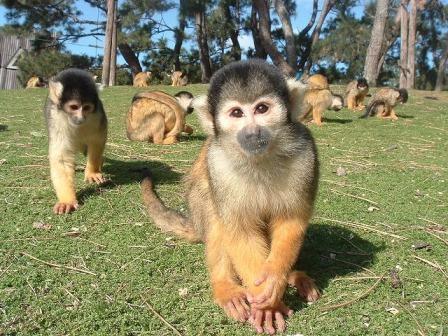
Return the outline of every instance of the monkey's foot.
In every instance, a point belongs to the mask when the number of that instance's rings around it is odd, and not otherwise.
[[[285,317],[288,317],[292,315],[293,311],[287,306],[283,302],[279,302],[281,303],[275,308],[269,309],[252,309],[251,314],[249,319],[249,323],[253,326],[257,333],[262,333],[264,332],[271,335],[275,334],[277,332],[285,332],[286,326]]]
[[[99,172],[86,172],[85,175],[84,181],[90,183],[102,184],[103,183],[107,181],[107,179]]]
[[[177,138],[175,136],[171,136],[169,137],[168,137],[164,139],[163,138],[162,144],[167,145],[168,145],[172,144],[177,143]]]
[[[289,274],[288,279],[288,284],[296,288],[298,296],[305,300],[307,302],[314,302],[320,298],[320,293],[312,278],[307,275],[303,272],[299,271],[294,271]]]
[[[76,200],[72,202],[58,202],[54,205],[53,210],[54,213],[57,214],[67,214],[78,209],[79,205],[77,201]]]
[[[221,307],[222,307],[228,317],[235,319],[236,321],[243,322],[249,318],[250,314],[250,308],[246,300],[246,295],[245,291],[242,287],[234,285],[230,287],[221,285],[216,285],[214,289],[214,295],[216,303]]]
[[[192,127],[191,126],[186,124],[184,128],[184,132],[191,135],[194,131]]]

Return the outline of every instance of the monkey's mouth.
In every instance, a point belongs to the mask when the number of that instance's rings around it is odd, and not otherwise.
[[[248,154],[253,155],[257,155],[262,154],[266,152],[269,146],[269,141],[266,139],[249,139],[242,143],[240,141],[240,144],[243,150]]]

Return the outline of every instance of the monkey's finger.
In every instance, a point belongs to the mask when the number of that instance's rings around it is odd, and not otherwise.
[[[283,303],[281,303],[280,307],[279,305],[279,310],[282,314],[287,316],[289,317],[293,314],[293,310],[291,309]]]
[[[249,315],[249,313],[242,304],[240,298],[238,298],[236,297],[232,299],[232,302],[234,306],[238,313],[239,317],[245,321],[248,319]]]
[[[230,314],[230,318],[231,317],[236,320],[242,322],[246,321],[245,320],[239,313],[235,307],[232,301],[229,301],[226,305]]]
[[[271,310],[266,310],[265,312],[264,327],[264,331],[269,334],[275,334],[275,329],[273,325],[272,312]]]
[[[263,329],[262,325],[263,319],[263,311],[259,310],[257,310],[254,317],[253,324],[254,327],[258,333],[263,333]]]
[[[283,332],[284,332],[286,328],[286,324],[282,313],[276,310],[274,318],[275,320],[275,324],[277,328],[278,331]]]

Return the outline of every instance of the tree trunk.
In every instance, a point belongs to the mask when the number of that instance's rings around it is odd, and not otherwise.
[[[377,78],[377,74],[379,58],[379,54],[383,43],[385,26],[387,18],[388,12],[388,8],[389,0],[377,0],[375,17],[371,37],[367,51],[365,64],[364,71],[364,76],[371,85],[376,86]]]
[[[400,42],[400,71],[399,88],[407,88],[408,78],[409,73],[408,68],[408,47],[409,25],[409,16],[407,8],[408,2],[407,0],[402,0],[400,4],[400,22],[401,20],[400,37],[401,41]]]
[[[201,11],[195,11],[195,19],[197,40],[199,49],[201,68],[201,83],[209,83],[212,73],[209,52],[207,37],[205,23],[205,14],[203,10]]]
[[[448,58],[448,43],[446,43],[446,45],[440,59],[437,74],[437,78],[435,88],[436,91],[441,91],[443,87],[443,82],[444,82],[446,66]]]
[[[185,18],[183,15],[179,17],[179,25],[178,27],[175,31],[175,45],[173,50],[174,66],[174,71],[181,71],[180,59],[180,55],[183,42],[184,38],[184,33],[187,23]]]
[[[312,64],[312,60],[310,56],[313,47],[319,39],[320,33],[323,25],[328,14],[333,6],[334,6],[335,2],[334,0],[325,0],[323,5],[322,10],[315,28],[312,34],[310,43],[307,47],[301,60],[301,64],[303,64],[304,72],[309,74]],[[305,64],[306,61],[306,66]]]
[[[415,84],[415,52],[417,21],[417,5],[416,0],[410,0],[411,10],[410,8],[409,25],[408,51],[408,56],[407,65],[408,73],[407,84],[406,88],[413,89]]]
[[[256,8],[254,3],[252,1],[251,20],[251,26],[250,26],[253,38],[255,50],[255,57],[258,58],[266,60],[267,58],[267,53],[263,47],[260,39],[259,26],[259,22],[257,18],[257,13]]]
[[[225,19],[227,22],[232,23],[232,28],[230,32],[230,38],[232,42],[232,47],[231,51],[232,59],[236,61],[242,60],[241,59],[241,48],[238,39],[239,33],[234,21],[231,15],[231,12],[228,5],[224,4],[223,10],[224,12]]]
[[[283,0],[274,0],[274,5],[277,13],[281,21],[286,45],[287,62],[295,71],[297,67],[297,55],[293,30],[291,23],[290,16]]]
[[[112,37],[111,46],[111,57],[110,62],[109,81],[109,86],[114,86],[116,81],[116,70],[117,48],[117,5],[116,1],[114,6],[113,23]]]
[[[139,60],[135,53],[131,47],[128,43],[120,43],[118,46],[120,52],[126,62],[129,66],[131,70],[132,76],[134,77],[137,73],[142,72],[142,68]]]
[[[260,40],[263,47],[267,52],[275,65],[279,68],[282,73],[289,76],[295,76],[295,71],[286,61],[281,53],[277,49],[275,45],[272,40],[270,32],[271,32],[269,10],[268,4],[266,0],[253,0],[259,17],[259,26]]]
[[[112,43],[113,27],[113,23],[115,4],[115,0],[107,0],[107,17],[105,37],[104,50],[103,62],[102,77],[102,84],[108,87],[109,83],[110,67],[111,51]]]

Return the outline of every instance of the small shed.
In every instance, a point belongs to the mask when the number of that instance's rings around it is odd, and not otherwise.
[[[21,53],[31,49],[31,38],[27,37],[21,37],[10,35],[0,34],[0,89],[12,89],[23,88],[18,78],[19,70],[16,63]]]

